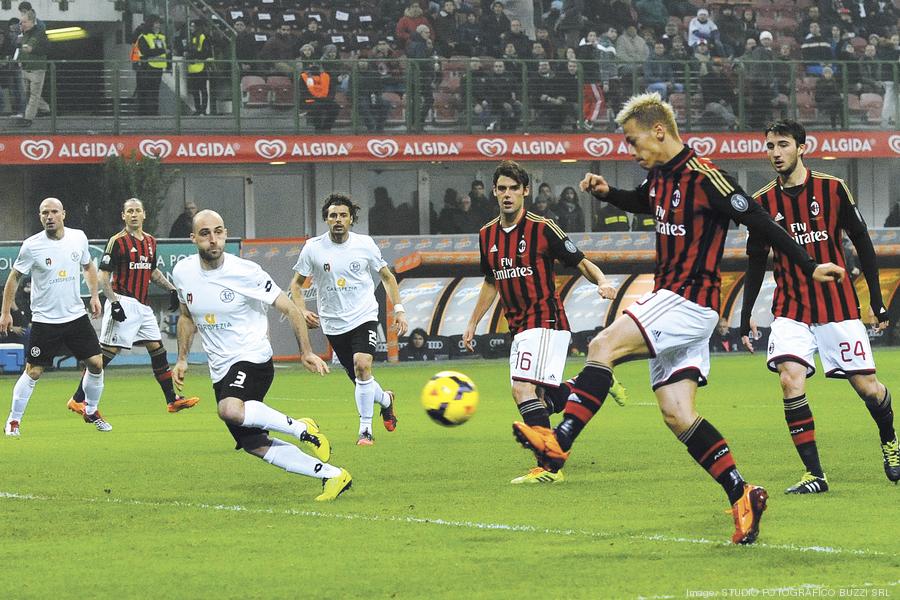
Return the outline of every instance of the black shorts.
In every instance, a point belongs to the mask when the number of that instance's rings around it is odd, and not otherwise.
[[[71,353],[78,360],[83,360],[101,354],[101,350],[97,335],[87,315],[83,315],[75,320],[65,323],[58,324],[33,322],[26,357],[27,362],[33,365],[45,367],[52,366],[54,357],[67,355]]]
[[[369,321],[343,334],[326,336],[338,358],[351,380],[355,382],[355,374],[353,362],[353,356],[357,353],[371,354],[374,358],[377,345],[377,321]]]
[[[272,383],[274,375],[274,367],[271,359],[264,364],[241,361],[233,364],[226,375],[219,381],[213,384],[214,391],[217,403],[224,398],[231,397],[237,398],[245,402],[252,400],[263,402],[266,395]],[[225,423],[236,442],[236,449],[243,448],[242,439],[267,434],[266,430]]]

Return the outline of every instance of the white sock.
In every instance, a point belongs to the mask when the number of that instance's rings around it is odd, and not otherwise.
[[[340,475],[340,469],[330,464],[321,462],[299,450],[296,446],[272,437],[270,448],[263,457],[264,461],[290,472],[316,478],[331,478]]]
[[[104,370],[97,374],[93,374],[88,370],[86,370],[83,379],[82,384],[85,395],[85,413],[92,416],[96,412],[104,386]]]
[[[374,377],[364,381],[357,378],[355,389],[355,399],[360,417],[360,421],[359,434],[365,431],[372,432],[372,420],[374,412],[375,386],[375,382]]]
[[[391,402],[390,396],[384,392],[382,388],[378,382],[373,377],[374,391],[374,402],[385,408],[390,406]]]
[[[13,420],[21,421],[37,381],[32,379],[24,372],[23,372],[17,381],[13,389],[11,408],[8,421]]]
[[[304,422],[291,418],[259,401],[244,401],[244,420],[242,425],[246,427],[256,427],[266,430],[289,434],[299,438],[302,433],[306,432],[307,427]]]

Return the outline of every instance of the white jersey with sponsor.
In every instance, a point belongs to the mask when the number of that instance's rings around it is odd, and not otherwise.
[[[43,231],[30,237],[23,242],[13,268],[23,274],[32,274],[31,299],[32,321],[36,322],[57,324],[70,322],[86,314],[85,307],[80,295],[80,275],[82,267],[90,262],[90,252],[87,238],[83,231],[66,227],[62,238],[58,240],[52,239]]]
[[[387,265],[379,249],[371,237],[350,232],[347,240],[341,244],[334,243],[328,233],[310,239],[305,243],[293,270],[305,277],[312,277],[312,283],[317,293],[318,314],[323,331],[326,335],[338,335],[349,331],[364,323],[377,320],[379,307],[375,295],[376,283],[380,278],[379,271]]]
[[[187,306],[200,334],[203,347],[207,354],[211,378],[214,383],[222,379],[234,363],[242,361],[264,363],[272,357],[273,353],[268,334],[267,310],[274,302],[281,290],[261,267],[255,263],[226,253],[222,265],[216,270],[202,270],[198,254],[188,257],[178,262],[171,273],[181,302]]]

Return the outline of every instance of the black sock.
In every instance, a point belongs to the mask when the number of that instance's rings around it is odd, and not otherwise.
[[[161,346],[155,350],[149,352],[153,373],[159,385],[162,390],[167,404],[173,403],[176,399],[170,367],[167,359],[165,346]]]
[[[815,439],[815,427],[814,418],[808,403],[806,394],[796,397],[783,399],[785,417],[792,440],[799,455],[807,471],[817,477],[825,477],[820,462]]]
[[[612,383],[612,368],[592,361],[588,361],[583,369],[576,378],[571,391],[576,396],[567,402],[564,414],[564,418],[556,430],[556,437],[563,451],[568,451],[579,434],[602,406],[604,402]]]
[[[74,401],[81,403],[85,403],[85,394],[83,388],[83,376],[84,372],[82,372],[82,376],[79,380],[78,387],[72,397]],[[111,361],[117,355],[105,349],[102,349],[102,359],[104,370]]]
[[[537,398],[533,398],[520,403],[517,407],[526,425],[533,426],[544,427],[548,429],[551,427],[549,415],[544,402]]]
[[[549,412],[552,414],[563,412],[570,396],[572,392],[573,379],[562,383],[559,387],[541,386],[544,396],[545,403]]]
[[[705,419],[699,416],[689,429],[678,435],[678,439],[685,444],[689,453],[701,467],[705,469],[725,490],[732,505],[743,495],[744,481],[737,469],[727,443],[721,434]]]
[[[893,413],[890,391],[885,387],[885,395],[881,400],[875,399],[865,399],[866,406],[879,429],[879,435],[882,444],[892,441],[896,436],[893,424]]]

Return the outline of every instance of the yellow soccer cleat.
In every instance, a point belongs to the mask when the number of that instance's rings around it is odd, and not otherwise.
[[[323,492],[314,499],[317,501],[330,501],[334,500],[345,491],[351,488],[352,484],[352,478],[348,471],[342,468],[339,475],[331,478],[323,479]]]
[[[627,390],[615,376],[613,375],[612,384],[609,390],[609,396],[620,406],[624,406],[627,401]]]
[[[566,481],[562,470],[554,472],[541,467],[535,467],[523,476],[517,477],[510,481],[511,484],[528,484],[551,483],[557,483]]]
[[[321,432],[316,422],[310,418],[302,418],[298,420],[306,424],[307,430],[301,434],[299,438],[302,447],[306,449],[312,455],[322,462],[326,462],[330,459],[331,451],[330,443],[326,437]]]

